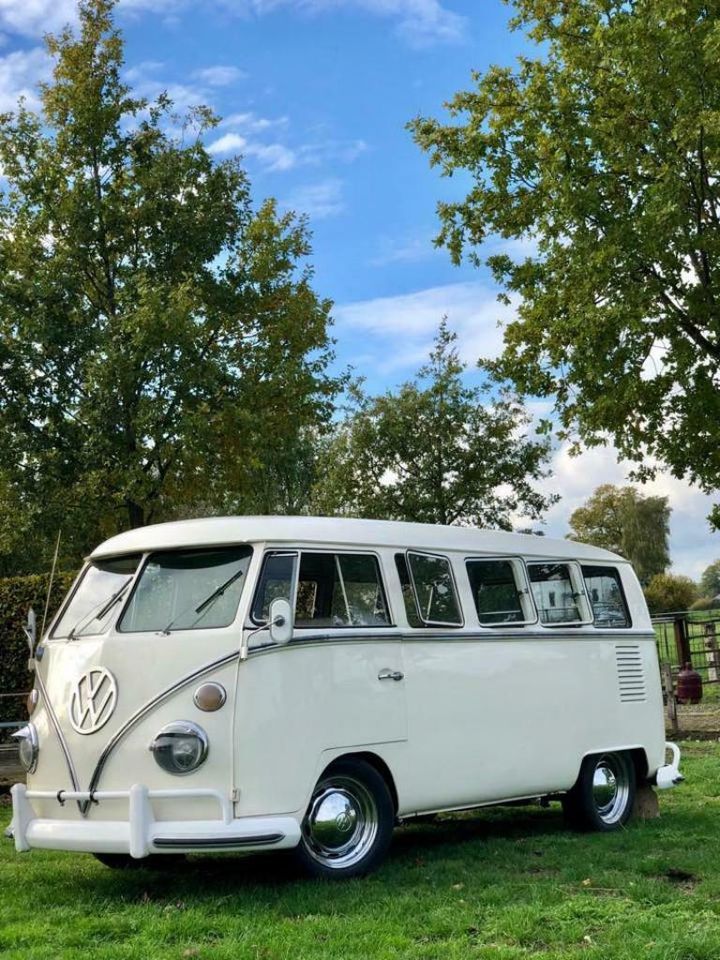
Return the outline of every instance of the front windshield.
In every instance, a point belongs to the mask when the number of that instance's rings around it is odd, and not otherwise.
[[[218,628],[230,625],[235,617],[252,551],[249,546],[197,550],[157,552],[151,555],[140,576],[132,596],[118,626],[120,632],[156,632],[167,633],[178,630]]]
[[[70,600],[52,631],[51,637],[75,637],[104,631],[111,619],[109,614],[116,604],[110,605],[115,597],[120,600],[123,589],[129,585],[141,559],[141,555],[126,556],[92,561],[86,568],[78,585]]]

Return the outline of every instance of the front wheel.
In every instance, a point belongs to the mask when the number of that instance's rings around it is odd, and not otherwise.
[[[365,761],[348,759],[336,762],[327,769],[315,787],[302,826],[300,843],[296,849],[296,856],[305,871],[317,877],[333,879],[343,879],[363,875],[377,868],[384,858],[391,840],[394,822],[394,806],[387,784],[377,770]]]
[[[586,757],[583,761],[577,781],[562,801],[566,816],[573,826],[584,830],[612,831],[624,826],[631,815],[635,799],[636,787],[635,767],[631,756],[624,752],[612,752],[604,754]]]

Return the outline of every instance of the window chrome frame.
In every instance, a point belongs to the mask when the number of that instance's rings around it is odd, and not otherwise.
[[[633,617],[627,600],[620,568],[607,562],[603,564],[598,562],[580,562],[580,570],[590,606],[593,612],[594,618],[593,623],[598,629],[619,630],[633,630]],[[612,571],[615,576],[614,578],[619,590],[620,597],[626,620],[625,625],[610,626],[602,622],[598,623],[597,618],[594,613],[593,603],[588,590],[584,571],[585,568]]]
[[[519,628],[540,624],[539,612],[532,591],[526,562],[522,556],[516,555],[494,555],[492,556],[468,556],[463,559],[464,567],[476,617],[480,628],[490,630]],[[516,589],[523,614],[526,619],[519,621],[507,621],[490,624],[482,622],[477,607],[477,602],[472,586],[468,563],[505,562],[509,563],[513,571]]]
[[[554,630],[568,628],[576,628],[586,626],[594,626],[595,620],[593,608],[590,602],[581,568],[580,562],[573,559],[557,558],[537,559],[524,562],[528,572],[528,582],[532,593],[532,583],[529,573],[531,567],[551,565],[568,567],[569,577],[573,592],[573,599],[581,616],[580,619],[551,623],[543,622],[538,606],[533,593],[533,601],[538,612],[538,625],[547,630]]]
[[[293,613],[293,631],[312,631],[383,630],[394,629],[397,625],[386,581],[382,555],[373,549],[349,549],[326,547],[301,547],[287,549],[268,547],[264,550],[260,568],[248,614],[249,625],[258,628],[267,627],[267,621],[260,621],[255,618],[254,611],[266,559],[270,555],[293,555],[297,557],[295,568],[291,602]],[[360,625],[356,624],[340,625],[298,625],[296,621],[296,605],[301,564],[303,554],[322,554],[341,558],[345,556],[369,556],[375,560],[379,577],[379,582],[388,616],[388,622],[384,624],[374,624]]]
[[[249,550],[247,571],[241,579],[242,587],[236,608],[231,621],[223,626],[187,627],[180,627],[172,629],[171,634],[206,631],[211,630],[230,630],[237,621],[243,594],[246,584],[247,575],[250,571],[252,562],[256,547],[253,543],[241,542],[198,546],[186,545],[170,548],[157,549],[149,551],[144,554],[130,589],[114,621],[116,633],[125,636],[158,634],[162,633],[162,628],[147,630],[120,630],[120,623],[137,589],[140,578],[144,572],[153,556],[158,554],[183,553],[217,552],[223,550],[245,548]],[[91,636],[91,634],[83,634],[83,636]]]
[[[92,637],[103,636],[110,632],[117,623],[135,589],[137,580],[145,566],[150,553],[144,551],[139,553],[135,552],[124,553],[98,559],[104,560],[117,559],[130,556],[139,556],[137,567],[130,579],[129,588],[126,595],[118,606],[115,616],[110,618],[102,631],[92,632],[84,632],[72,639],[79,640]],[[46,630],[45,639],[39,637],[39,642],[67,642],[70,634],[55,635],[55,628],[61,621],[82,584],[89,570],[93,565],[93,560],[90,558],[84,563],[60,607],[51,620]]]
[[[462,629],[466,624],[463,606],[455,575],[454,566],[451,556],[427,551],[406,549],[405,556],[410,583],[415,601],[417,613],[422,625],[421,627],[410,627],[414,630],[426,628],[441,628]],[[460,622],[427,620],[423,615],[411,562],[411,556],[423,557],[444,561],[448,566],[457,609],[460,617]]]

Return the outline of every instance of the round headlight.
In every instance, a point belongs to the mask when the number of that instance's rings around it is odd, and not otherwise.
[[[191,721],[175,721],[162,728],[150,746],[156,761],[161,768],[170,773],[180,775],[191,773],[202,765],[208,755],[209,743],[207,735],[201,727]]]
[[[37,766],[39,750],[39,745],[37,732],[35,727],[31,722],[11,736],[18,741],[18,749],[20,762],[27,773],[33,773]]]

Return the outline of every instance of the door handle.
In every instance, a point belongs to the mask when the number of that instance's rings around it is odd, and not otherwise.
[[[382,669],[378,674],[378,680],[392,680],[398,682],[403,680],[404,676],[403,672],[399,671],[393,671],[389,669]]]

